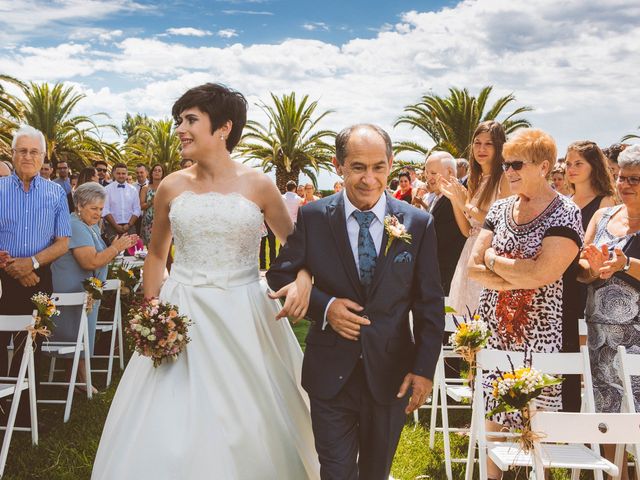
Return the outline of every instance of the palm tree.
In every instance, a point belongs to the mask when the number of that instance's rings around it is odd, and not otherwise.
[[[528,120],[516,116],[533,109],[528,106],[523,106],[506,115],[501,120],[497,118],[509,104],[515,101],[515,96],[511,94],[501,97],[486,111],[487,102],[493,87],[487,86],[482,89],[477,97],[471,96],[467,89],[449,88],[449,96],[444,97],[434,94],[424,95],[418,103],[404,107],[405,114],[397,119],[395,126],[403,124],[422,131],[436,143],[433,149],[448,151],[455,157],[465,157],[468,153],[474,131],[478,124],[487,120],[497,120],[501,122],[507,134],[519,128],[531,126]],[[396,152],[408,151],[420,153],[424,155],[430,152],[429,148],[415,142],[400,142],[394,146]]]
[[[628,134],[621,138],[621,142],[625,142],[629,140],[638,139],[640,139],[640,135],[636,134]],[[640,127],[638,127],[639,128],[640,130]]]
[[[321,169],[331,169],[331,161],[335,148],[324,139],[335,138],[335,132],[328,130],[315,130],[320,121],[333,111],[329,110],[314,117],[318,102],[314,101],[309,103],[307,94],[297,104],[295,92],[279,97],[271,93],[274,106],[268,106],[263,103],[259,105],[269,119],[269,124],[265,126],[255,121],[248,121],[246,131],[238,148],[239,153],[246,156],[245,162],[258,160],[265,174],[275,169],[276,183],[281,192],[285,191],[287,182],[291,180],[298,182],[299,174],[302,173],[309,177],[317,188],[317,175]]]
[[[181,146],[179,138],[175,133],[173,119],[168,119],[156,120],[145,118],[145,120],[138,123],[133,132],[128,138],[125,148],[126,156],[130,159],[130,163],[144,163],[150,165],[157,163],[163,164],[166,174],[178,169],[181,158]]]
[[[101,129],[106,128],[118,133],[117,129],[114,125],[97,124],[94,118],[100,116],[109,117],[104,112],[89,116],[82,115],[72,116],[73,111],[85,95],[75,92],[74,88],[58,83],[51,86],[46,83],[39,84],[32,82],[26,83],[9,76],[1,75],[0,79],[18,86],[24,95],[24,100],[4,92],[5,99],[0,106],[11,117],[6,123],[12,128],[16,128],[19,123],[25,123],[41,131],[45,137],[47,159],[51,161],[54,167],[62,160],[69,162],[73,168],[80,168],[98,159],[118,161],[121,155],[117,144],[104,141],[101,135]]]

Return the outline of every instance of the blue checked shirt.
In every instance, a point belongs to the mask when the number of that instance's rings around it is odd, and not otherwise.
[[[22,182],[15,173],[7,177],[0,178],[0,250],[8,251],[11,256],[16,258],[32,256],[50,246],[57,237],[71,237],[70,217],[66,195],[62,187],[54,182],[48,181],[37,175],[31,181],[28,192],[24,191]]]

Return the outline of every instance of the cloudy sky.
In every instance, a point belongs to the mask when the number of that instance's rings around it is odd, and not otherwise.
[[[173,101],[189,87],[208,81],[221,81],[243,92],[251,102],[250,118],[263,120],[257,103],[269,100],[269,91],[278,94],[293,91],[319,99],[319,109],[334,109],[323,127],[338,129],[358,121],[376,122],[390,131],[394,140],[413,140],[428,144],[430,140],[411,130],[392,127],[405,105],[416,102],[425,93],[446,94],[449,87],[467,87],[473,94],[486,85],[494,85],[494,98],[513,92],[519,105],[529,105],[535,109],[526,116],[534,125],[552,133],[562,151],[571,140],[590,139],[607,146],[640,126],[640,3],[636,0],[509,0],[422,1],[414,0],[375,1],[217,0],[194,2],[183,0],[156,2],[121,0],[36,0],[16,1],[0,0],[0,72],[26,80],[74,83],[86,96],[77,113],[107,112],[118,125],[127,112],[141,112],[157,118],[168,116]],[[320,186],[328,186],[332,177],[324,176]]]

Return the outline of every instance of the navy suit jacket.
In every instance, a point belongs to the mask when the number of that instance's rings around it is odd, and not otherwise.
[[[436,252],[436,238],[432,215],[386,195],[386,213],[397,217],[412,236],[411,244],[395,239],[388,252],[384,253],[388,237],[385,231],[372,282],[367,292],[361,284],[347,234],[343,194],[339,193],[305,205],[299,210],[296,227],[267,274],[268,283],[274,291],[294,280],[298,271],[304,267],[311,272],[314,280],[308,315],[312,322],[307,337],[302,373],[302,385],[311,396],[322,399],[332,399],[343,387],[361,356],[370,390],[378,403],[389,404],[397,400],[396,395],[405,376],[410,372],[432,379],[440,352],[444,325],[444,305]],[[358,313],[368,317],[372,324],[362,327],[359,341],[344,339],[328,325],[322,330],[325,310],[331,297],[348,298],[363,306],[365,311]],[[413,312],[413,335],[409,323],[409,311]]]

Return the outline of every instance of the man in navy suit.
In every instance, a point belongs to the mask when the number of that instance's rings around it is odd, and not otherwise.
[[[299,211],[296,228],[267,274],[270,287],[275,290],[294,280],[300,268],[308,268],[314,279],[308,314],[313,321],[307,337],[301,384],[309,394],[314,435],[323,480],[387,480],[406,415],[424,403],[432,388],[432,380],[441,345],[444,323],[444,305],[436,252],[436,239],[432,216],[384,194],[393,159],[391,140],[385,131],[374,125],[363,124],[346,128],[336,138],[335,167],[344,180],[344,191],[304,206]],[[387,251],[390,233],[383,224],[386,216],[394,216],[412,237],[406,242],[394,235]],[[409,321],[409,311],[413,312],[413,333]]]

